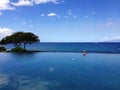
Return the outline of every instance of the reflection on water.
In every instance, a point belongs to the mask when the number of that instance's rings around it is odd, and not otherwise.
[[[50,67],[49,70],[49,72],[52,72],[56,69],[54,67]]]
[[[34,77],[36,78],[33,78],[25,76],[19,76],[17,75],[9,76],[6,74],[4,74],[0,73],[0,90],[3,89],[8,86],[12,86],[10,87],[16,90],[51,90],[49,89],[53,87],[57,87],[61,84],[59,83],[61,82],[53,81],[44,80],[38,77],[39,78]],[[10,80],[10,76],[12,79],[13,80]]]
[[[9,80],[9,76],[5,74],[0,73],[0,88],[5,87],[3,86],[7,86],[10,81]]]
[[[85,57],[80,53],[32,53],[34,54],[28,53],[21,54],[19,53],[0,53],[0,90],[120,90],[120,63],[120,55],[118,54],[89,54]]]

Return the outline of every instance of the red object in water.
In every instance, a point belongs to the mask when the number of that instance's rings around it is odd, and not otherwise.
[[[82,53],[84,55],[84,57],[87,53],[84,49]]]

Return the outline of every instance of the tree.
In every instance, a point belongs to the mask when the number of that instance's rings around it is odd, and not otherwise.
[[[23,32],[18,32],[14,33],[12,35],[8,36],[7,36],[0,41],[0,42],[2,45],[7,44],[14,44],[15,47],[20,47],[23,43],[24,46],[24,50],[26,48],[26,44],[31,44],[37,42],[39,42],[40,41],[38,36],[37,36],[34,34],[30,32],[25,32],[27,33]]]
[[[26,44],[31,44],[37,42],[39,42],[40,41],[38,37],[39,36],[37,36],[30,32],[26,33],[25,32],[23,36],[22,37],[22,42],[24,46],[24,50],[26,48]]]
[[[1,40],[0,43],[2,45],[4,45],[12,42],[9,41],[11,41],[11,37],[9,36],[7,36]]]

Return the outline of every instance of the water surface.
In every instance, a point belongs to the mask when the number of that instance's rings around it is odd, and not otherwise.
[[[84,56],[80,53],[64,53],[49,52],[40,53],[42,52],[38,53],[0,53],[0,90],[120,90],[120,54],[104,54],[90,53],[85,56]]]
[[[120,42],[115,42],[117,43],[113,42],[100,42],[102,43],[98,42],[100,43],[95,42],[91,42],[87,43],[87,42],[82,43],[81,41],[81,43],[77,42],[78,43],[71,43],[73,42],[69,43],[45,43],[41,42],[43,43],[28,44],[26,46],[27,49],[30,50],[46,51],[53,52],[53,51],[56,52],[83,52],[81,51],[85,50],[89,52],[100,53],[119,53],[120,55]],[[6,48],[10,49],[14,47],[13,45],[7,45]]]

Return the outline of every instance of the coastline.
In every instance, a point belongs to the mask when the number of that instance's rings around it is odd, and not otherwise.
[[[33,50],[28,50],[24,52],[18,52],[6,51],[2,51],[2,52],[9,53],[32,53],[43,52],[48,53],[46,52],[57,53],[82,53],[82,50],[81,52],[77,51],[47,51]],[[95,53],[100,54],[120,54],[120,52],[102,52],[92,51],[88,51],[87,54]],[[0,52],[0,53],[1,53],[1,52]]]

